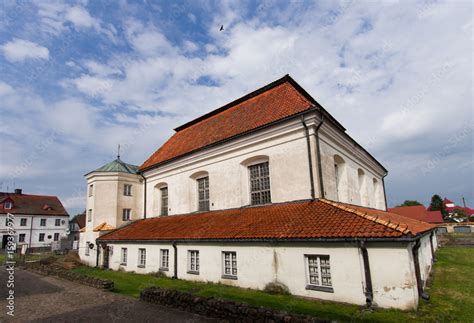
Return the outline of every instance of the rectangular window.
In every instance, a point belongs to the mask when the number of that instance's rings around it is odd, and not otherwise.
[[[127,263],[127,248],[121,248],[121,265],[126,265]]]
[[[89,188],[88,193],[89,197],[93,196],[93,184],[92,184],[88,186],[90,187]]]
[[[203,177],[205,178],[201,178],[197,179],[198,187],[198,210],[201,211],[209,211],[209,177]]]
[[[131,209],[123,209],[123,221],[130,221],[131,219]]]
[[[123,191],[124,196],[131,196],[132,194],[132,185],[128,184],[124,184],[124,193]]]
[[[60,226],[61,222],[61,220],[59,219],[55,219],[55,226]]]
[[[19,234],[19,242],[25,242],[25,236],[27,235],[23,234]]]
[[[169,250],[167,249],[160,249],[160,270],[164,270],[165,271],[169,269]]]
[[[199,274],[199,251],[193,250],[189,250],[188,253],[188,273],[197,274]]]
[[[87,241],[85,247],[85,255],[88,256],[90,255],[90,251],[89,244],[90,246],[90,241]]]
[[[87,218],[88,222],[91,222],[92,220],[92,209],[89,209],[88,212]]]
[[[142,248],[139,248],[139,259],[138,266],[141,267],[145,267],[146,265],[146,249]]]
[[[25,218],[21,218],[20,221],[20,226],[26,226],[27,224],[27,219]]]
[[[4,203],[4,208],[7,209],[12,209],[12,202],[8,201]]]
[[[237,279],[237,263],[236,252],[223,252],[223,278],[233,279]]]
[[[40,233],[39,236],[39,240],[40,242],[44,242],[45,234],[46,233]]]
[[[269,170],[269,163],[265,162],[260,164],[249,166],[250,178],[251,205],[266,204],[271,203],[270,183]]]
[[[306,259],[308,271],[307,272],[307,280],[308,284],[306,289],[311,289],[315,290],[333,292],[332,286],[331,273],[330,267],[329,256],[317,255],[307,255]]]
[[[164,187],[160,189],[161,193],[161,215],[168,215],[168,188],[166,187]]]
[[[59,241],[59,233],[54,233],[54,241]]]
[[[40,219],[40,226],[46,226],[46,219]]]

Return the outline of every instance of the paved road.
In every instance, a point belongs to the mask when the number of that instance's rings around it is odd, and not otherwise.
[[[0,322],[12,321],[21,322],[144,322],[210,322],[211,320],[203,317],[157,305],[145,303],[132,298],[104,291],[51,277],[42,276],[16,268],[15,273],[15,315],[13,319],[7,315],[7,297],[9,290],[7,286],[8,275],[4,266],[0,266]]]

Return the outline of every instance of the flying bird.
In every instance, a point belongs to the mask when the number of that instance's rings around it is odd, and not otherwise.
[[[222,24],[219,31],[223,31],[224,29],[223,25]]]

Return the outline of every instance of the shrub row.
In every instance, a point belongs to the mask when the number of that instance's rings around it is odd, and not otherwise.
[[[201,297],[189,293],[171,289],[167,289],[156,287],[151,287],[143,290],[140,294],[140,299],[147,302],[169,306],[208,317],[216,318],[232,322],[325,322],[310,316],[291,314],[283,311],[260,307],[256,307],[251,305],[209,297]]]
[[[40,264],[39,262],[27,263],[27,269],[38,273],[44,275],[50,276],[54,276],[65,279],[85,285],[104,290],[113,290],[114,286],[113,281],[88,276],[73,272],[57,266],[47,265]]]

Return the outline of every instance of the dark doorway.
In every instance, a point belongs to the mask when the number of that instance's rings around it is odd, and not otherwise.
[[[4,234],[6,235],[3,235],[2,239],[2,243],[1,248],[4,249],[6,248],[8,241],[8,235]]]
[[[104,252],[103,257],[103,267],[104,269],[108,269],[109,267],[109,260],[110,248],[112,248],[108,246],[104,246],[103,251]]]

